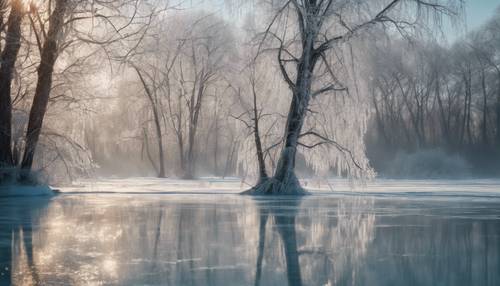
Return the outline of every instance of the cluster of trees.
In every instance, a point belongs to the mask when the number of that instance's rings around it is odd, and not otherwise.
[[[405,68],[404,61],[398,64],[391,59],[405,44],[390,40],[394,53],[382,52],[377,47],[387,38],[416,35],[422,26],[440,22],[441,15],[454,15],[462,1],[390,1],[276,0],[251,8],[245,20],[234,26],[214,13],[204,12],[181,5],[164,13],[159,1],[43,1],[37,6],[26,6],[20,1],[3,1],[3,15],[10,15],[6,21],[2,16],[2,78],[1,165],[30,170],[34,160],[39,168],[56,161],[68,174],[98,166],[101,171],[123,169],[136,174],[147,174],[153,169],[159,177],[172,176],[191,178],[204,172],[224,176],[237,174],[256,178],[258,182],[252,193],[302,193],[295,167],[319,174],[336,173],[361,178],[375,176],[365,152],[364,136],[370,124],[373,103],[381,131],[390,116],[382,93],[390,87],[382,85],[385,76],[391,82],[400,82],[405,94],[396,96],[416,122],[415,135],[429,140],[419,122],[426,116],[422,106],[423,89],[445,91],[444,74],[439,88],[413,79],[417,72],[391,71]],[[468,110],[463,137],[472,136],[474,117]],[[484,55],[477,52],[484,60],[484,78],[491,78],[491,68]],[[415,103],[410,102],[410,90],[414,95]],[[448,107],[443,95],[443,109]],[[18,110],[21,116],[12,120]],[[493,110],[485,117],[492,118]],[[29,85],[36,78],[36,86]],[[12,133],[25,135],[13,137]]]
[[[472,32],[449,47],[444,47],[432,41],[413,43],[393,42],[380,44],[383,48],[375,49],[371,66],[375,71],[371,80],[372,100],[374,111],[374,127],[370,133],[373,158],[372,163],[382,171],[389,167],[384,162],[391,164],[391,155],[397,154],[396,150],[409,153],[438,148],[450,154],[458,154],[469,162],[475,171],[491,175],[498,174],[498,164],[500,152],[500,10],[493,18],[480,28]]]
[[[207,12],[173,11],[167,16],[156,17],[153,23],[141,43],[135,49],[134,54],[119,64],[118,76],[111,86],[111,94],[119,96],[96,103],[97,107],[105,104],[107,110],[102,109],[90,118],[86,130],[86,141],[94,157],[103,169],[115,170],[126,161],[128,174],[138,173],[147,174],[153,169],[158,177],[176,176],[188,179],[194,177],[197,163],[217,175],[229,174],[227,161],[233,161],[235,156],[235,124],[230,120],[232,99],[234,92],[231,88],[231,78],[236,78],[234,74],[238,72],[236,42],[232,28],[225,21]]]
[[[78,107],[77,101],[86,96],[80,77],[92,69],[92,62],[112,48],[116,56],[124,54],[131,42],[137,42],[149,25],[151,16],[155,14],[157,9],[147,5],[140,5],[141,1],[96,1],[52,0],[42,1],[2,0],[0,4],[0,47],[1,51],[0,84],[0,181],[20,180],[29,180],[36,153],[39,169],[51,162],[58,161],[68,169],[71,161],[68,155],[67,148],[84,150],[73,134],[66,134],[64,128],[72,125],[59,123],[66,118],[60,112]],[[54,115],[50,124],[46,122],[51,113]]]

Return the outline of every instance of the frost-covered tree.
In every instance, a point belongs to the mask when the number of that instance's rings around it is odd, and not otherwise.
[[[34,1],[30,3],[23,1],[4,1],[0,3],[1,17],[2,45],[4,32],[10,35],[2,48],[2,108],[1,129],[6,131],[1,133],[0,140],[3,144],[1,157],[10,162],[5,165],[20,166],[25,174],[30,172],[34,161],[37,147],[42,137],[48,139],[45,143],[71,137],[52,132],[44,132],[44,121],[48,109],[54,102],[66,102],[71,97],[73,103],[79,100],[74,95],[83,93],[68,88],[72,83],[74,72],[82,74],[88,61],[103,50],[108,53],[112,49],[119,50],[119,54],[126,56],[133,50],[132,42],[138,42],[149,24],[151,18],[155,16],[158,9],[140,1],[84,1],[59,0],[55,1]],[[29,114],[24,126],[19,126],[18,122],[10,124],[12,114],[25,116],[27,110]],[[3,19],[8,11],[12,15],[6,23]],[[18,130],[25,130],[25,135],[20,139]],[[15,61],[18,51],[22,57],[22,61]],[[39,167],[43,167],[46,162],[40,162]],[[11,136],[11,132],[16,134],[15,138]]]
[[[164,151],[163,136],[161,118],[161,107],[158,92],[159,87],[155,75],[151,75],[144,71],[141,71],[138,67],[134,67],[135,70],[139,78],[144,90],[144,92],[150,104],[150,108],[153,115],[153,120],[155,128],[158,148],[158,167],[154,166],[157,169],[158,177],[163,178],[165,177],[165,158]],[[144,132],[145,138],[147,138],[146,130]]]
[[[175,161],[176,169],[180,176],[187,179],[195,177],[199,157],[209,157],[213,162],[214,169],[218,169],[219,142],[223,141],[221,131],[221,114],[226,113],[226,103],[224,99],[227,82],[226,77],[234,61],[234,34],[228,23],[215,15],[204,12],[178,11],[158,18],[149,30],[145,38],[127,62],[132,65],[147,96],[158,144],[160,162],[164,161],[162,153],[170,152],[169,160]],[[203,139],[207,140],[214,138],[215,147],[213,156],[204,152],[199,152],[198,148],[207,151],[200,145]]]
[[[283,139],[283,144],[276,170],[271,178],[260,183],[248,192],[255,194],[300,194],[304,193],[295,173],[295,164],[298,147],[312,148],[322,145],[331,147],[336,157],[340,154],[349,161],[326,160],[338,168],[345,166],[353,166],[362,170],[361,174],[368,172],[368,164],[361,165],[358,158],[364,158],[364,153],[356,154],[349,150],[353,146],[343,146],[330,134],[321,133],[325,128],[303,131],[313,101],[322,96],[342,96],[341,92],[353,97],[355,90],[339,77],[337,64],[346,67],[350,58],[341,53],[353,38],[366,34],[373,25],[384,25],[387,29],[398,31],[406,35],[415,31],[419,25],[431,19],[438,20],[441,14],[450,14],[454,8],[451,1],[358,1],[288,0],[290,1],[271,1],[277,10],[263,34],[263,43],[267,40],[277,43],[276,53],[279,66],[284,80],[289,86],[291,97]],[[361,128],[349,128],[346,133],[357,133]],[[309,145],[303,142],[304,137],[314,137]],[[355,71],[351,73],[351,81],[356,87]],[[338,107],[337,111],[346,111],[350,108]],[[333,128],[343,128],[337,121]],[[360,139],[349,143],[363,144]],[[349,112],[350,116],[357,112]]]
[[[236,104],[231,110],[233,118],[239,122],[239,132],[242,133],[243,139],[238,154],[238,164],[242,169],[244,177],[255,177],[259,180],[267,180],[276,167],[276,160],[281,142],[281,129],[283,115],[286,111],[281,107],[286,105],[281,95],[286,92],[286,87],[283,85],[276,67],[268,64],[273,60],[268,55],[262,55],[257,58],[253,57],[255,51],[243,53],[248,57],[243,62],[244,68],[238,75],[238,80],[232,82],[238,86],[232,86]]]

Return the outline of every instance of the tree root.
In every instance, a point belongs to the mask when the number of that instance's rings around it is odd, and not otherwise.
[[[274,178],[269,178],[261,181],[255,186],[250,189],[245,191],[240,194],[245,195],[278,195],[301,196],[310,194],[300,185],[300,183],[295,177],[290,180],[281,181]]]

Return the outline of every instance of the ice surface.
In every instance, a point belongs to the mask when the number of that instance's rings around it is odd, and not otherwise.
[[[313,195],[302,198],[252,197],[235,195],[248,186],[235,179],[224,180],[209,178],[187,182],[169,179],[132,178],[128,179],[107,179],[79,182],[80,186],[62,189],[61,196],[34,198],[0,198],[0,285],[298,285],[369,285],[380,286],[391,285],[500,286],[500,208],[499,183],[494,180],[468,181],[375,181],[363,188],[350,191],[348,182],[337,180],[328,181],[335,191],[311,181],[306,182]]]
[[[49,196],[54,195],[54,191],[48,186],[42,186],[44,185],[36,186],[13,185],[8,185],[6,186],[0,186],[0,197],[17,197],[40,196]]]
[[[314,195],[358,195],[422,197],[438,197],[442,196],[451,197],[500,197],[500,179],[452,180],[400,180],[378,179],[364,183],[354,182],[342,179],[331,179],[329,180],[301,180],[302,185]],[[118,193],[185,194],[237,194],[253,186],[248,182],[243,182],[237,178],[203,178],[196,180],[165,179],[141,177],[131,178],[99,179],[76,181],[73,186],[61,188],[63,193]]]

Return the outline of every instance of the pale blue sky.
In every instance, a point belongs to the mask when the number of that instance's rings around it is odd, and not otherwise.
[[[465,0],[466,21],[465,25],[460,25],[460,28],[451,28],[451,25],[445,25],[444,29],[445,37],[448,41],[450,43],[464,35],[466,32],[471,31],[479,27],[491,18],[496,9],[500,8],[500,0]],[[205,6],[205,9],[210,10],[221,10],[228,18],[232,18],[237,20],[241,20],[245,16],[235,11],[229,12],[227,9],[227,3],[223,0],[214,0],[210,1],[200,0],[190,0],[183,2],[186,0],[181,0],[181,2],[193,4],[194,2],[198,6]],[[241,2],[245,4],[245,1]]]
[[[456,39],[463,37],[466,33],[474,30],[478,28],[489,20],[500,6],[500,0],[466,0],[465,9],[466,16],[465,23],[461,23],[458,27],[453,27],[449,24],[445,24],[443,28],[444,35],[446,40],[447,40],[448,44],[452,44]]]
[[[500,5],[500,0],[468,0],[466,4],[466,8],[468,31],[478,27],[484,23],[492,16],[494,12]]]
[[[449,44],[453,44],[453,42],[459,38],[463,37],[466,33],[474,30],[478,28],[489,20],[500,6],[500,0],[466,0],[465,9],[466,16],[465,23],[460,24],[459,27],[451,27],[451,25],[447,24],[444,25],[443,30],[445,38]]]

